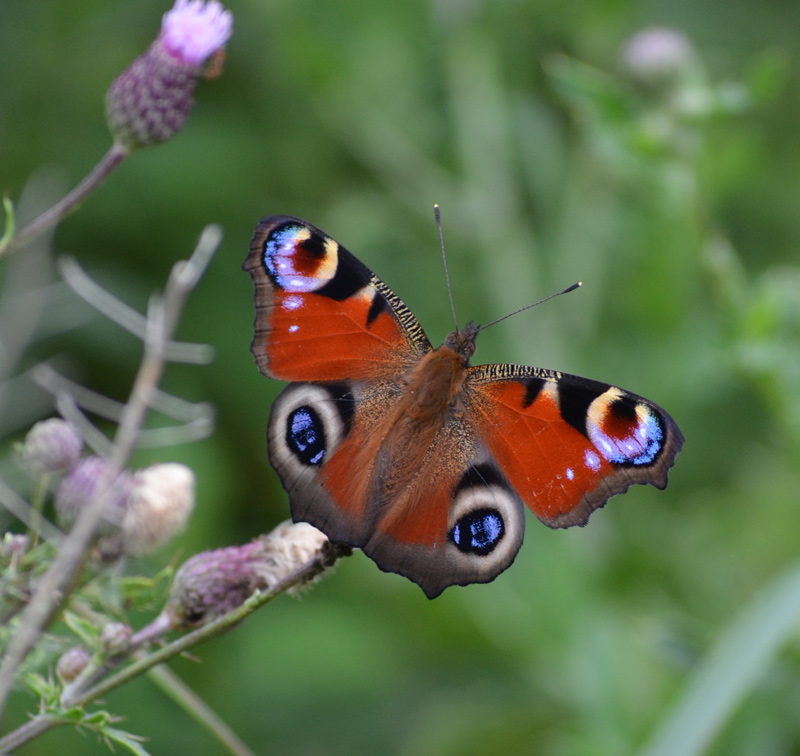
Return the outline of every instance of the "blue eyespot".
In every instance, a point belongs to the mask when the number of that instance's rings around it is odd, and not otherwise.
[[[638,405],[639,412],[633,411],[632,418],[624,418],[629,421],[625,436],[617,432],[607,432],[600,423],[587,422],[588,437],[602,456],[609,462],[620,465],[627,464],[648,466],[653,463],[663,447],[664,429],[659,417],[646,405]],[[587,464],[594,469],[599,469],[592,466],[587,458]]]
[[[504,521],[496,509],[482,508],[473,511],[460,518],[455,524],[450,534],[451,539],[460,551],[482,556],[490,554],[505,536],[505,530]]]
[[[326,449],[326,442],[323,424],[317,412],[311,407],[303,406],[293,411],[287,418],[286,440],[287,444],[297,458],[303,463],[309,465],[319,465],[323,460]]]

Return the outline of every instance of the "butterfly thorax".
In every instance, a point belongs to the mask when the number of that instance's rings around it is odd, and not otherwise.
[[[463,411],[463,390],[469,364],[469,357],[474,350],[474,332],[466,329],[451,335],[439,349],[431,350],[401,378],[402,397],[383,421],[384,432],[378,431],[376,441],[380,446],[378,457],[384,470],[384,496],[395,490],[404,488],[420,471],[424,459],[434,444],[438,433],[447,425],[449,419]]]
[[[440,433],[464,412],[464,386],[468,373],[468,357],[474,349],[474,339],[468,337],[461,339],[465,332],[456,332],[439,348],[427,353],[401,380],[402,398],[384,420],[383,431],[378,430],[375,439],[375,448],[370,450],[370,459],[374,459],[381,474],[375,477],[381,484],[371,494],[381,502],[395,502],[397,515],[410,516],[426,498],[427,486],[420,485],[420,475],[431,472],[430,459]]]
[[[448,336],[442,348],[447,347],[457,352],[463,358],[464,367],[468,367],[470,359],[474,353],[476,348],[476,337],[481,327],[472,320],[461,330],[455,331]]]
[[[416,426],[435,426],[437,429],[454,408],[462,394],[470,358],[474,354],[476,336],[479,328],[471,321],[464,329],[450,334],[442,346],[427,353],[403,378],[404,388],[404,398],[400,416],[405,416],[410,423]]]

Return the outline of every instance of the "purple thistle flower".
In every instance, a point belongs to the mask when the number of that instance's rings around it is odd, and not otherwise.
[[[70,423],[59,418],[52,418],[36,423],[27,434],[22,451],[22,459],[35,474],[60,472],[73,467],[79,459],[83,445],[83,441],[77,429]]]
[[[161,32],[150,48],[114,80],[106,96],[106,116],[116,143],[130,151],[138,147],[156,144],[170,139],[182,128],[194,102],[194,91],[205,61],[223,47],[232,33],[233,16],[214,0],[206,4],[200,0],[176,0],[175,7],[163,16]]]
[[[232,32],[232,14],[224,10],[221,4],[213,0],[206,5],[200,0],[177,0],[173,9],[164,15],[159,40],[170,54],[186,63],[198,67],[218,49],[224,46]]]
[[[174,626],[186,628],[200,625],[216,618],[240,605],[260,585],[254,565],[262,549],[261,543],[257,540],[248,544],[203,552],[189,559],[176,574],[167,609]]]
[[[270,533],[247,544],[203,552],[187,560],[176,573],[165,612],[173,629],[194,627],[207,623],[242,604],[257,589],[266,590],[282,580],[326,548],[327,537],[309,524],[284,522]]]
[[[69,528],[77,518],[79,512],[94,496],[109,464],[108,460],[98,456],[92,456],[79,461],[61,481],[55,495],[54,504],[58,521],[62,527]],[[103,513],[102,533],[114,532],[120,525],[124,517],[131,488],[130,474],[123,472],[109,491],[109,498]]]

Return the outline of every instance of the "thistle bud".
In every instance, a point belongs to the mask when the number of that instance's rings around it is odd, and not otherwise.
[[[17,560],[27,552],[30,546],[30,537],[26,534],[17,534],[6,532],[0,544],[0,559],[7,561]]]
[[[125,551],[132,554],[143,554],[154,550],[167,542],[182,530],[193,510],[195,498],[195,480],[193,471],[185,465],[174,463],[156,464],[135,473],[131,492],[122,525],[122,532]]]
[[[83,441],[77,429],[70,423],[59,418],[51,418],[35,424],[27,434],[22,450],[22,459],[29,469],[35,474],[60,472],[70,468],[76,464],[82,451]]]
[[[91,658],[86,649],[81,646],[70,649],[62,654],[57,663],[56,668],[56,673],[59,679],[63,683],[69,683],[76,679],[89,663]]]
[[[133,632],[131,627],[123,623],[115,622],[110,622],[102,628],[100,639],[101,648],[106,653],[113,656],[123,653],[129,649]]]
[[[240,605],[259,586],[252,564],[260,549],[260,543],[255,541],[248,544],[203,552],[189,559],[176,573],[168,605],[168,611],[173,620],[174,627],[192,627],[209,621]]]
[[[257,589],[266,590],[288,576],[322,551],[327,541],[326,535],[306,523],[293,524],[286,521],[271,533],[244,545],[203,552],[193,557],[183,564],[176,574],[165,612],[169,615],[174,628],[187,628],[207,623],[242,604]]]
[[[116,142],[128,150],[169,140],[182,128],[193,104],[197,78],[201,75],[204,62],[222,48],[232,34],[232,15],[214,0],[206,4],[200,0],[176,0],[173,9],[164,15],[160,34],[147,51],[138,58],[114,80],[106,96],[106,117]]]
[[[54,504],[58,522],[63,528],[69,528],[74,522],[80,511],[98,492],[99,483],[105,476],[109,461],[97,455],[80,460],[61,481],[55,495]],[[103,526],[98,530],[103,533],[112,532],[122,522],[127,505],[127,500],[131,489],[130,476],[123,472],[111,486],[107,494],[107,502],[103,512]]]

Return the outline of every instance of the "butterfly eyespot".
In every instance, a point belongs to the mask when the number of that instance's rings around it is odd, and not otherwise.
[[[286,436],[286,443],[293,451],[295,456],[302,462],[309,465],[317,465],[322,462],[326,451],[326,442],[323,424],[318,414],[312,407],[303,406],[291,412],[287,419]]]
[[[601,455],[609,462],[619,465],[647,466],[653,463],[662,449],[665,434],[663,425],[659,417],[645,404],[632,402],[619,397],[609,400],[604,394],[593,402],[587,417],[587,435]],[[619,392],[619,388],[610,390]]]
[[[335,277],[338,263],[338,245],[332,240],[295,223],[289,223],[275,230],[265,242],[263,257],[265,268],[272,280],[284,291],[295,293],[307,293],[321,289]]]
[[[280,394],[273,405],[268,432],[268,442],[270,458],[285,485],[292,485],[312,467],[319,467],[329,459],[349,431],[355,402],[347,384],[311,384],[297,383],[289,386]]]
[[[458,520],[450,533],[450,538],[461,552],[476,554],[482,556],[491,553],[505,536],[505,526],[502,516],[497,510],[486,508],[470,511]]]
[[[521,543],[524,526],[523,505],[517,494],[511,489],[502,473],[495,465],[481,463],[470,466],[455,487],[448,525],[447,538],[450,561],[474,576],[473,580],[487,579],[483,575],[495,574],[512,562]]]

